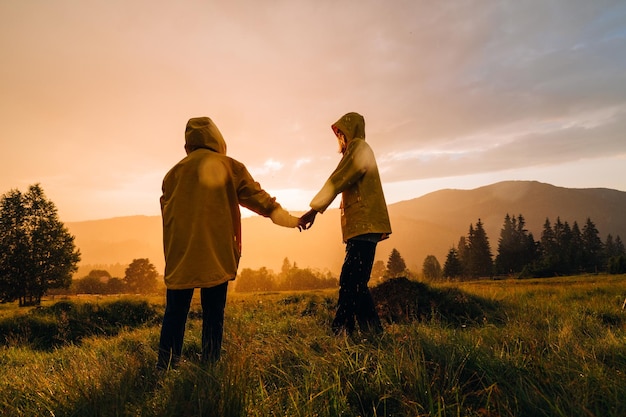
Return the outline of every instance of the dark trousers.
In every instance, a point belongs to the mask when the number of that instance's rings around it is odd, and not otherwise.
[[[355,330],[355,318],[361,331],[371,331],[377,333],[382,332],[382,326],[375,307],[368,285],[373,264],[377,242],[348,239],[346,246],[346,254],[341,273],[338,305],[335,317],[332,323],[332,328],[336,335],[344,331],[350,334]]]
[[[174,290],[168,289],[166,295],[166,306],[160,336],[157,367],[165,369],[171,366],[176,366],[181,356],[186,323],[194,290],[190,289]],[[224,314],[228,282],[215,287],[201,289],[202,323],[202,361],[217,361],[220,357],[223,333]]]

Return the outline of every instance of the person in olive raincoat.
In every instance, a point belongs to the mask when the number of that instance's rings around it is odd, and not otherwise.
[[[186,125],[185,138],[185,149],[188,155],[177,163],[164,177],[160,201],[162,214],[165,263],[166,305],[160,337],[157,367],[164,369],[177,364],[181,355],[186,321],[195,288],[201,288],[202,322],[202,360],[215,361],[220,358],[223,330],[224,313],[228,282],[235,279],[242,250],[240,205],[270,219],[277,225],[293,228],[299,227],[299,219],[291,215],[255,181],[242,163],[226,155],[226,144],[219,130],[209,117],[191,118]]]
[[[338,165],[310,204],[311,210],[301,217],[304,230],[311,227],[317,214],[325,211],[339,193],[342,193],[341,208],[341,224],[343,240],[346,244],[346,253],[340,276],[340,286],[337,310],[332,325],[332,330],[337,334],[344,332],[351,334],[355,329],[355,318],[361,331],[380,333],[382,329],[368,286],[376,248],[378,242],[389,237],[391,230],[390,222],[381,182],[374,154],[372,150],[365,140],[365,120],[359,113],[348,113],[331,126],[338,140],[339,150],[343,155]]]

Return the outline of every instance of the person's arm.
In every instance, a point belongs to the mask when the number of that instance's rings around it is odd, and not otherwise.
[[[238,198],[241,205],[260,215],[270,218],[274,224],[285,227],[294,228],[301,226],[299,218],[290,215],[274,198],[261,188],[260,184],[253,179],[251,175],[243,165],[239,165],[239,169]]]
[[[274,224],[285,227],[292,228],[296,228],[296,227],[300,228],[300,219],[291,215],[279,205],[278,207],[274,209],[270,215],[270,218]]]
[[[354,140],[349,146],[337,167],[330,176],[320,191],[316,195],[311,202],[310,207],[319,213],[323,213],[338,195],[360,179],[366,172],[372,160],[373,155],[366,144],[361,140]]]

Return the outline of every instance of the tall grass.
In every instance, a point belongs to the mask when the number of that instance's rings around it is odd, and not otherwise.
[[[376,339],[365,335],[333,337],[329,329],[336,297],[336,291],[296,293],[228,294],[223,359],[213,366],[199,362],[201,325],[196,298],[188,326],[182,364],[175,370],[159,373],[155,367],[159,326],[148,320],[138,327],[124,326],[116,333],[86,337],[45,350],[15,343],[0,348],[0,415],[8,416],[426,416],[626,416],[626,317],[621,308],[626,292],[626,276],[593,276],[523,281],[512,280],[433,284],[440,291],[452,287],[468,295],[480,297],[499,306],[498,320],[486,319],[470,325],[444,320],[437,313],[425,320],[386,324],[384,334]],[[1,318],[12,317],[4,305]],[[161,297],[149,303],[162,303]]]

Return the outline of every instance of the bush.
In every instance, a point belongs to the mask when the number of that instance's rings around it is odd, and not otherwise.
[[[389,280],[371,289],[372,296],[380,317],[389,322],[405,323],[413,321],[425,321],[437,320],[454,325],[460,325],[481,324],[485,322],[504,322],[500,315],[502,310],[497,302],[466,293],[456,288],[434,288],[422,282],[411,281],[404,277]]]
[[[4,335],[0,340],[0,344],[7,345],[28,345],[35,349],[45,350],[72,343],[78,343],[85,337],[96,335],[112,336],[118,334],[121,329],[137,327],[156,324],[161,315],[154,306],[150,305],[146,300],[118,300],[113,302],[99,303],[60,301],[48,307],[39,307],[32,310],[27,314],[6,318],[0,321],[0,334]]]

